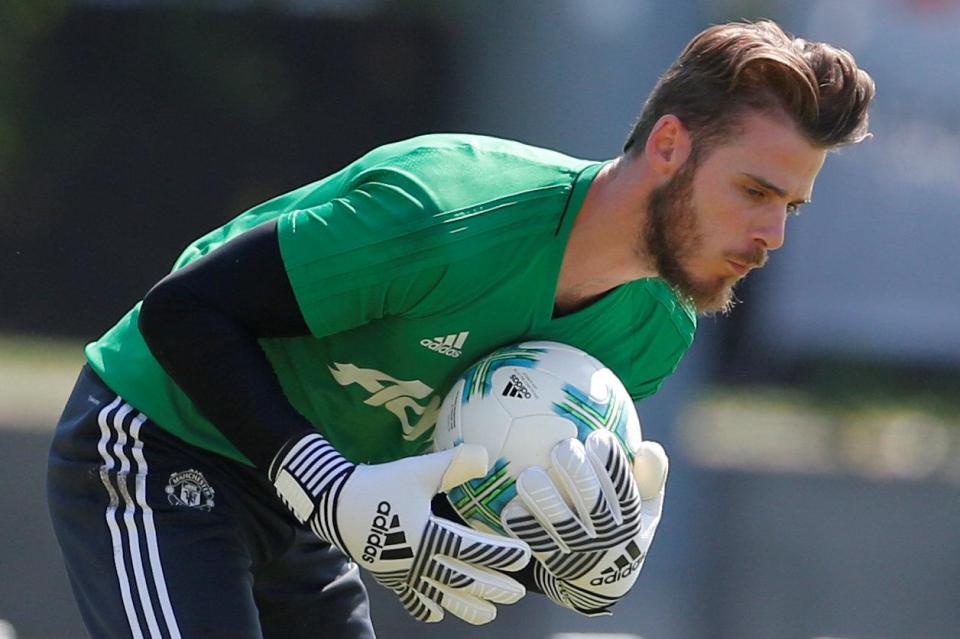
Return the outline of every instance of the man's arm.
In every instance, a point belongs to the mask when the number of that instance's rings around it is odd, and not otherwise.
[[[424,622],[440,621],[446,610],[473,624],[487,623],[496,616],[495,603],[513,603],[525,594],[523,586],[499,572],[517,570],[528,564],[530,550],[523,542],[483,534],[433,516],[430,509],[431,496],[486,473],[487,451],[474,445],[373,466],[357,465],[346,459],[289,404],[272,367],[257,341],[261,337],[298,336],[309,332],[286,274],[273,221],[257,227],[165,278],[148,293],[141,308],[140,329],[155,358],[198,408],[235,446],[269,477],[281,499],[301,523],[372,573],[375,579],[394,592],[411,615]],[[385,532],[389,521],[391,537],[404,540],[406,545],[385,550],[377,525]]]
[[[314,432],[312,425],[289,404],[274,371],[257,340],[266,337],[290,337],[309,333],[285,272],[276,235],[276,222],[271,220],[239,236],[209,254],[168,275],[148,292],[141,307],[139,328],[149,348],[162,367],[210,421],[257,467],[266,471],[274,453],[292,438]]]

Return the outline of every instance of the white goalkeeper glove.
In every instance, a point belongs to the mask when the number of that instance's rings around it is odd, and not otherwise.
[[[589,434],[584,445],[574,438],[556,444],[551,453],[552,468],[549,473],[540,467],[531,467],[523,471],[516,481],[517,495],[501,512],[502,524],[511,534],[528,543],[535,557],[534,582],[555,603],[589,616],[609,614],[609,607],[628,593],[638,576],[661,516],[669,460],[661,446],[654,442],[642,442],[631,463],[612,432],[598,429]],[[572,511],[564,498],[564,493],[577,512]]]
[[[335,546],[372,574],[377,581],[395,592],[408,612],[422,622],[441,621],[445,609],[470,624],[484,624],[496,617],[495,603],[507,604],[517,602],[525,593],[525,587],[498,570],[520,570],[530,561],[530,551],[526,544],[506,537],[487,535],[431,514],[431,497],[487,472],[487,451],[478,445],[464,445],[445,451],[377,465],[356,465],[342,457],[321,434],[309,434],[287,444],[273,460],[268,474],[278,493],[299,521],[306,524],[322,539]]]

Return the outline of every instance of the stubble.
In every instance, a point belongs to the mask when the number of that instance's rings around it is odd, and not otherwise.
[[[700,314],[728,313],[736,302],[732,289],[737,279],[718,276],[707,278],[696,278],[685,265],[702,250],[703,240],[693,202],[693,183],[698,163],[692,156],[681,169],[667,182],[655,188],[649,198],[647,219],[638,242],[638,250],[642,247],[653,261],[658,273],[685,301],[694,306]]]

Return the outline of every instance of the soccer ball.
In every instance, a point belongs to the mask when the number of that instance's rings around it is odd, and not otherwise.
[[[458,378],[441,405],[434,437],[434,448],[439,451],[464,443],[482,444],[488,452],[490,465],[485,476],[460,485],[447,492],[448,500],[464,521],[477,530],[506,535],[501,522],[500,512],[516,495],[515,479],[527,467],[537,465],[549,471],[551,449],[560,441],[575,437],[582,442],[593,429],[608,429],[615,434],[631,461],[641,441],[640,422],[629,393],[613,372],[589,354],[568,345],[546,341],[529,341],[499,349],[471,366]]]

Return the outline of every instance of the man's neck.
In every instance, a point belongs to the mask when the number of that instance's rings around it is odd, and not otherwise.
[[[569,314],[592,303],[614,288],[633,280],[657,275],[650,261],[643,253],[643,244],[640,239],[647,212],[647,202],[652,185],[641,160],[625,158],[621,156],[603,167],[591,184],[572,228],[564,254],[555,297],[555,316]]]

